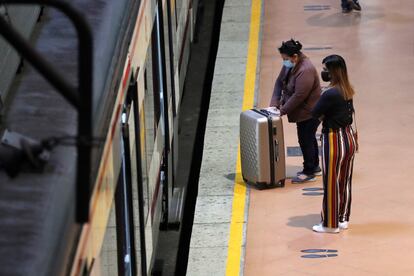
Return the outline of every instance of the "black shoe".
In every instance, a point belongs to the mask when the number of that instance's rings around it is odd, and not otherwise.
[[[342,13],[347,14],[348,14],[352,12],[352,8],[343,8],[342,11]]]
[[[350,7],[353,9],[357,11],[361,11],[361,7],[358,0],[351,0],[353,1],[349,1]]]

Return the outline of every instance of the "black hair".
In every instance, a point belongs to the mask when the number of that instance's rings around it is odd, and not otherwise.
[[[281,54],[285,54],[290,57],[291,57],[296,54],[301,54],[302,44],[298,41],[296,41],[293,39],[290,40],[285,42],[282,42],[282,44],[280,48],[278,48],[278,49]]]
[[[339,68],[345,70],[345,73],[347,70],[345,60],[340,56],[335,54],[327,56],[323,59],[322,64],[326,64],[325,65],[328,70],[328,71],[335,68]]]

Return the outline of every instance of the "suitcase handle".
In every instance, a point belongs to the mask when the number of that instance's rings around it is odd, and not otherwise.
[[[276,162],[279,162],[279,143],[277,139],[274,141],[274,150],[275,158]]]

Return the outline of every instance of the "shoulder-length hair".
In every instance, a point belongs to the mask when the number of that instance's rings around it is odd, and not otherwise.
[[[331,77],[331,84],[336,87],[340,90],[345,100],[349,100],[353,98],[355,92],[352,86],[349,81],[346,64],[344,59],[338,55],[331,55],[324,58],[322,62],[328,70]]]

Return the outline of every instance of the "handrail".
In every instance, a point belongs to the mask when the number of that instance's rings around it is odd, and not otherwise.
[[[89,216],[90,190],[91,186],[90,182],[91,160],[92,128],[92,83],[93,41],[91,29],[81,13],[75,9],[68,3],[62,0],[2,0],[2,4],[36,4],[40,5],[51,6],[61,11],[71,20],[75,27],[78,35],[78,88],[72,85],[46,60],[13,28],[0,16],[0,32],[9,43],[43,75],[58,91],[63,97],[77,109],[78,113],[78,138],[77,151],[78,155],[76,185],[76,221],[80,223],[88,222]]]

